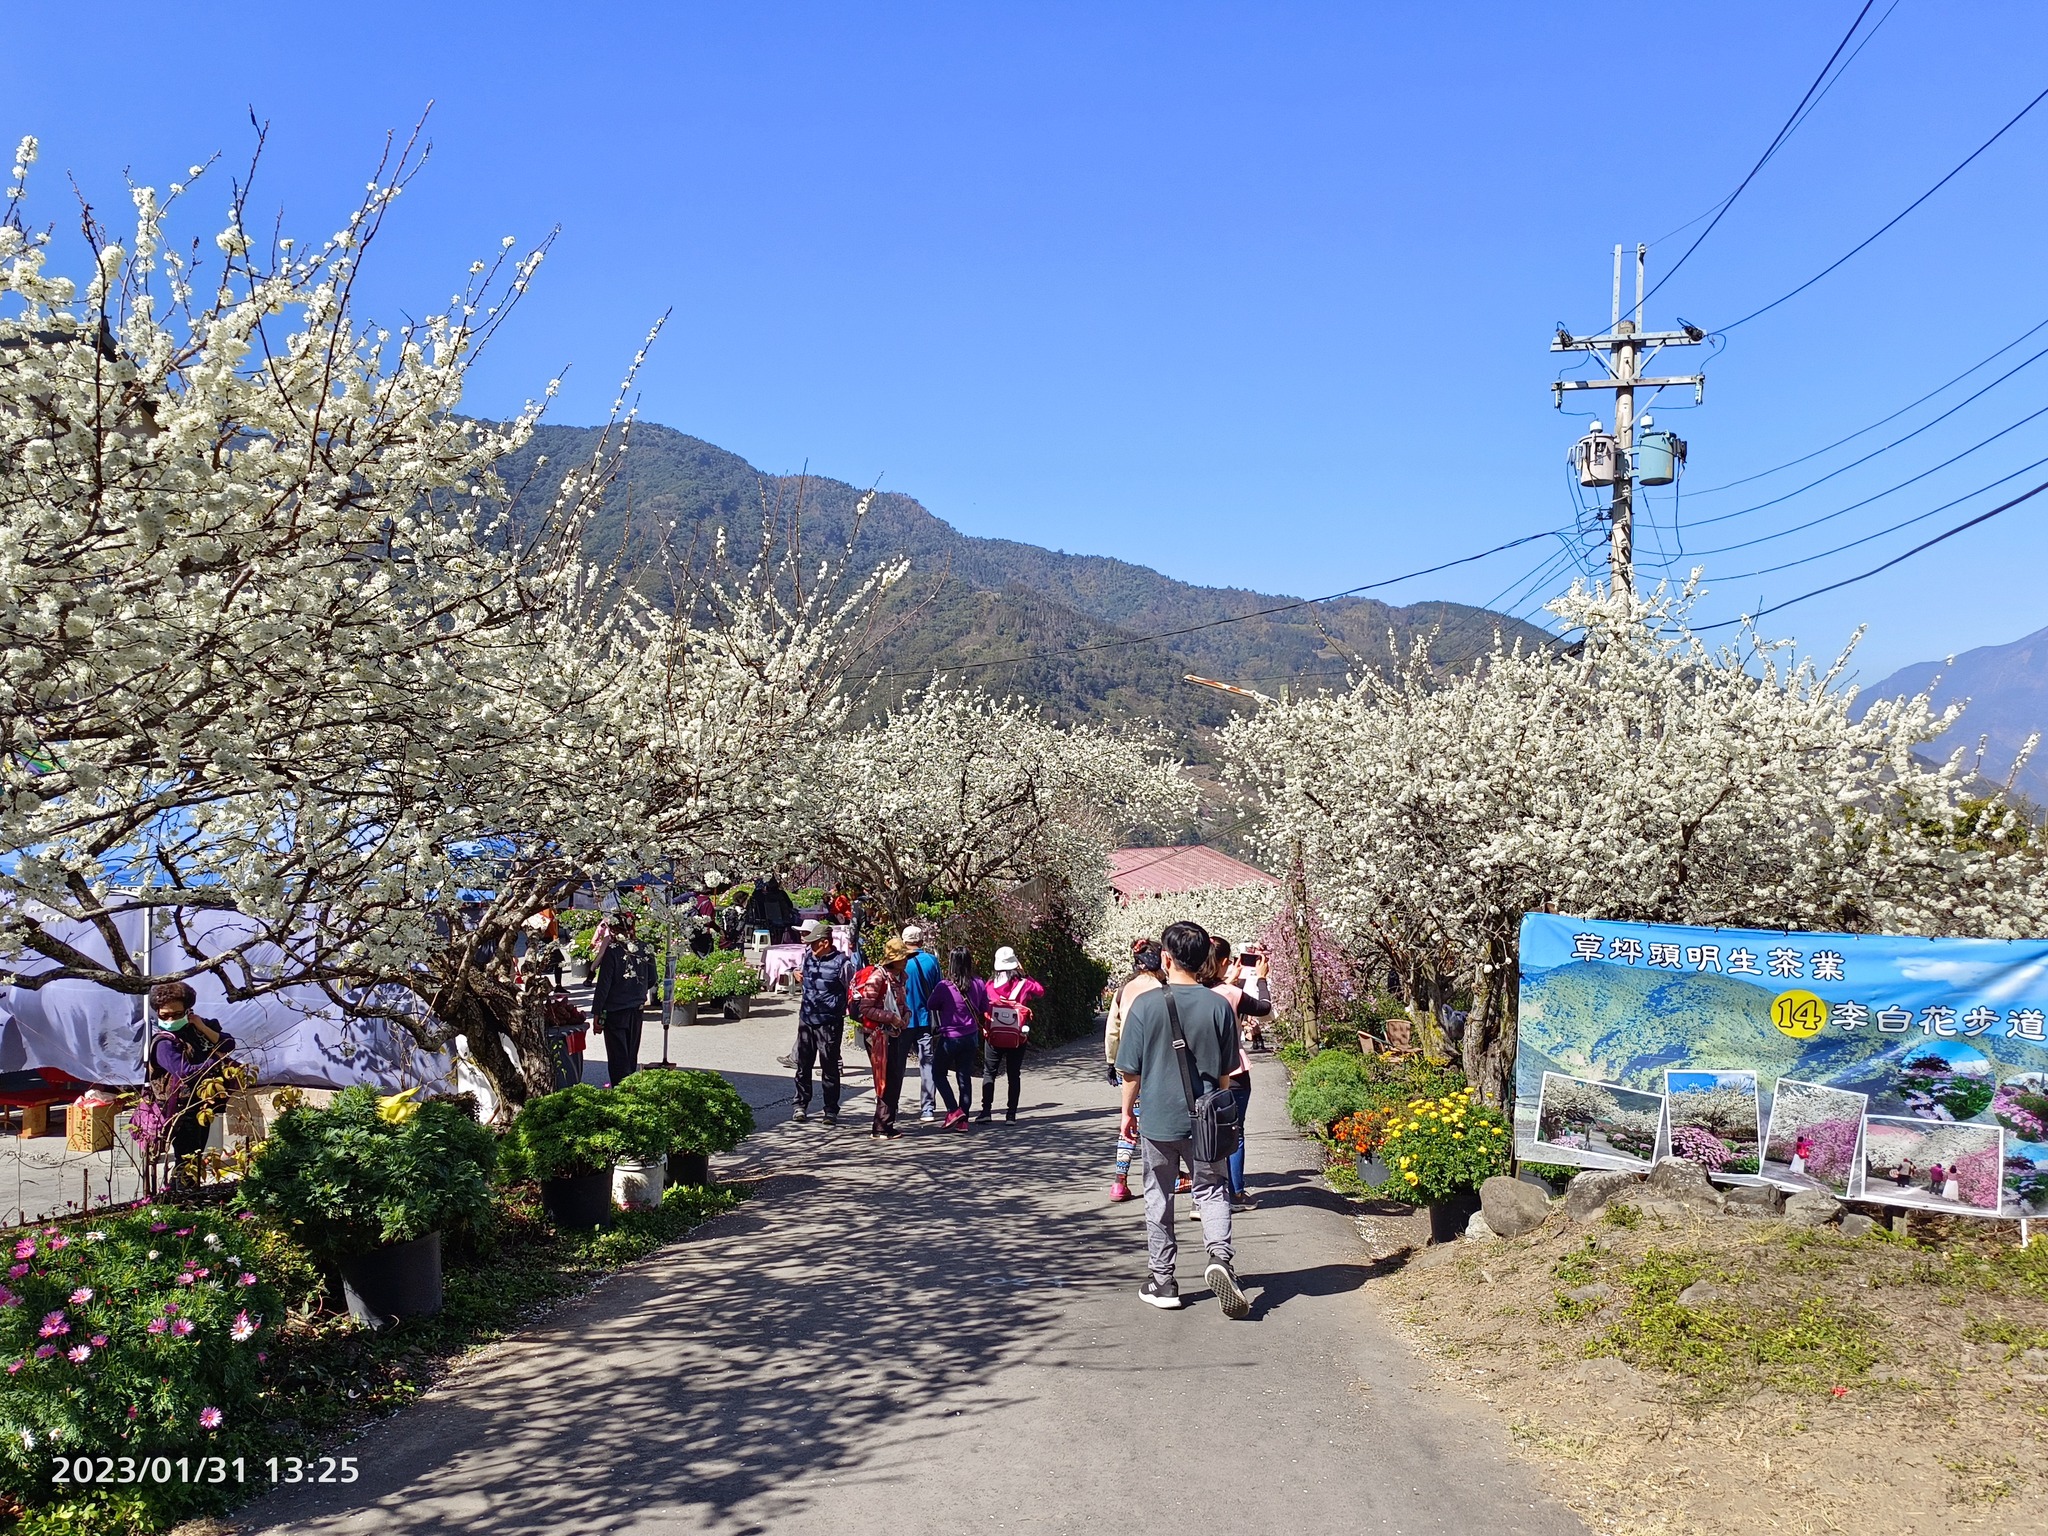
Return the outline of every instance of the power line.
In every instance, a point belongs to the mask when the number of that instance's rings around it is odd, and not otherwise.
[[[1295,600],[1283,604],[1168,631],[1122,637],[1083,645],[1060,647],[946,666],[907,668],[876,674],[880,678],[972,671],[1057,656],[1064,656],[1154,642],[1333,601],[1478,561],[1505,551],[1557,535],[1564,530],[1547,530],[1508,541],[1481,552],[1311,599]]]
[[[1890,18],[1902,0],[1894,1],[1867,32],[1818,94],[1795,118],[1790,129],[1766,158],[1776,153],[1816,110]],[[1653,249],[1723,209],[1737,194],[1732,193],[1692,218],[1648,242]]]
[[[2048,490],[2048,482],[2043,482],[2009,501],[1962,523],[1869,570],[1799,595],[1784,602],[1761,608],[1754,614],[1694,628],[1694,633],[1702,633],[1750,622],[1809,600],[1861,582],[1877,575]]]
[[[1722,334],[1748,323],[1801,293],[1830,274],[1870,245],[1913,212],[1993,145],[2048,97],[2048,89],[2044,89],[1975,150],[1905,208],[1872,234],[1835,261],[1790,291],[1740,319],[1718,328]]]
[[[1884,537],[1951,509],[2006,483],[2047,465],[2048,458],[2042,458],[1947,502],[1882,529],[1822,552],[1762,569],[1719,578],[1723,580],[1742,580],[1774,573],[1830,557]]]
[[[2048,413],[2048,407],[2043,407],[2005,427],[1936,465],[1849,505],[1792,527],[1727,546],[1695,551],[1699,555],[1723,553],[1760,544],[1801,532],[1863,507],[1938,473]],[[1700,527],[1732,519],[1762,508],[1757,507],[1698,521],[1694,526]]]
[[[1975,364],[1917,399],[1827,445],[1772,467],[1716,486],[1692,491],[1695,497],[1716,494],[1769,476],[1819,457],[1893,421],[1946,391],[2048,326],[2048,319],[2044,319]]]
[[[1705,240],[1789,135],[1867,15],[1876,0],[1866,0],[1851,25],[1801,98],[1799,103],[1746,176],[1721,206],[1707,226],[1672,266],[1664,274],[1645,296],[1645,300],[1652,296],[1674,276]]]
[[[1794,490],[1734,512],[1698,520],[1695,526],[1705,526],[1737,518],[1778,505],[1805,493],[1904,444],[1960,411],[2048,354],[2048,348],[2044,348],[1955,405],[1904,435]],[[2002,432],[1984,442],[1994,441]],[[2016,426],[2034,418],[2029,416]]]

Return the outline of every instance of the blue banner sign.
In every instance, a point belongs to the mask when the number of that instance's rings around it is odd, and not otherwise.
[[[1644,1170],[1665,1154],[1698,1161],[1716,1181],[1826,1189],[1838,1196],[1982,1217],[2048,1216],[2048,941],[1944,939],[1680,927],[1527,914],[1521,928],[1515,1129],[1518,1155],[1527,1162]]]

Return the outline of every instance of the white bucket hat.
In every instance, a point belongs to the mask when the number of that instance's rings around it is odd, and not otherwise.
[[[1016,973],[1020,971],[1021,967],[1017,954],[1012,947],[1006,945],[998,948],[994,953],[992,969],[995,974]]]

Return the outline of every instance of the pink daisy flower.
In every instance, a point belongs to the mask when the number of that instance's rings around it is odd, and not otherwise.
[[[37,1359],[47,1359],[52,1357],[58,1352],[55,1345],[46,1343],[37,1347],[35,1354]]]
[[[194,1284],[194,1278],[190,1272],[182,1273],[175,1277],[175,1284],[182,1286],[189,1286]]]
[[[52,1251],[59,1251],[69,1246],[70,1238],[61,1234],[49,1239],[47,1247]]]
[[[40,1327],[40,1337],[49,1338],[68,1334],[70,1330],[68,1321],[62,1311],[53,1311],[45,1316]]]
[[[152,1222],[148,1230],[152,1233],[159,1233],[168,1229],[168,1222]]]
[[[93,1354],[90,1345],[82,1344],[72,1348],[66,1352],[67,1358],[75,1364],[82,1364]]]
[[[188,1319],[181,1318],[172,1323],[171,1330],[174,1335],[181,1337],[187,1336],[193,1332],[195,1325]]]
[[[223,1413],[216,1407],[208,1406],[201,1409],[199,1420],[201,1427],[210,1431],[219,1428],[223,1421]]]
[[[244,1287],[252,1286],[257,1283],[257,1278],[253,1273],[245,1272],[238,1277],[237,1284]]]
[[[169,1325],[166,1319],[161,1316],[150,1320],[145,1331],[152,1335],[160,1335],[165,1332]]]
[[[12,1279],[19,1279],[28,1274],[31,1266],[24,1262],[15,1264],[8,1269],[8,1276]]]
[[[83,1305],[93,1300],[95,1291],[90,1287],[79,1287],[72,1292],[69,1299],[73,1305]]]
[[[19,1358],[9,1362],[6,1368],[7,1373],[11,1375],[18,1373],[23,1367],[24,1361]]]
[[[259,1325],[252,1321],[246,1311],[241,1311],[235,1318],[230,1330],[231,1338],[234,1342],[244,1342],[254,1335]]]
[[[35,1256],[37,1249],[33,1240],[25,1238],[16,1243],[14,1250],[14,1256],[20,1260],[26,1260]]]
[[[105,1348],[108,1343],[108,1335],[104,1334],[95,1334],[90,1341],[94,1348]]]

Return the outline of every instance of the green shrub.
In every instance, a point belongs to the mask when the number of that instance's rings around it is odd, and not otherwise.
[[[1047,922],[1033,929],[1017,947],[1026,974],[1045,987],[1045,994],[1033,1011],[1031,1045],[1042,1048],[1080,1037],[1096,1028],[1097,1003],[1109,977],[1108,968],[1090,956],[1058,922]]]
[[[824,906],[829,894],[824,887],[806,886],[791,893],[792,902],[798,909],[815,908]]]
[[[725,1078],[712,1072],[655,1067],[641,1069],[628,1077],[616,1092],[637,1103],[648,1106],[661,1116],[667,1137],[666,1151],[686,1153],[729,1152],[756,1128],[752,1110]]]
[[[0,1486],[25,1503],[52,1495],[53,1456],[215,1455],[222,1440],[251,1426],[262,1385],[262,1361],[284,1307],[269,1266],[256,1261],[244,1224],[222,1213],[148,1208],[104,1219],[94,1228],[23,1230],[15,1241],[7,1282],[0,1291]],[[175,1505],[181,1490],[168,1487],[148,1495]]]
[[[1310,1046],[1300,1040],[1289,1040],[1281,1045],[1276,1052],[1277,1059],[1287,1068],[1298,1068],[1307,1064],[1315,1054]]]
[[[1325,1134],[1339,1119],[1371,1107],[1376,1099],[1361,1056],[1337,1051],[1324,1051],[1311,1058],[1296,1074],[1287,1094],[1287,1112],[1295,1124]]]
[[[497,1159],[497,1138],[460,1105],[443,1099],[414,1105],[400,1096],[381,1101],[372,1089],[358,1086],[341,1092],[327,1109],[300,1107],[285,1111],[260,1147],[237,1192],[240,1205],[274,1219],[316,1257],[329,1262],[387,1244],[406,1242],[438,1230],[458,1231],[485,1217],[491,1203],[490,1174]]]
[[[619,1161],[659,1159],[668,1149],[669,1124],[653,1104],[615,1090],[575,1084],[526,1102],[500,1145],[500,1164],[505,1176],[513,1180],[566,1178],[602,1173]]]

